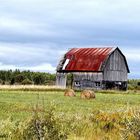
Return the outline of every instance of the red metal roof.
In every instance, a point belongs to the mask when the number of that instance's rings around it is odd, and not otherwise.
[[[69,71],[100,71],[100,69],[102,65],[102,64],[114,50],[116,48],[74,48],[72,49],[68,52],[66,54],[66,59],[69,59],[69,61],[65,68],[62,70]]]

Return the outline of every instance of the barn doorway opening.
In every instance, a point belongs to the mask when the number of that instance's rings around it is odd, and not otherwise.
[[[127,90],[127,82],[123,82],[115,81],[117,82],[111,81],[106,81],[104,82],[105,88],[105,89],[109,89],[110,90],[114,89],[117,90],[115,89],[120,90]]]
[[[73,74],[71,73],[67,73],[67,77],[66,86],[68,88],[73,88]]]

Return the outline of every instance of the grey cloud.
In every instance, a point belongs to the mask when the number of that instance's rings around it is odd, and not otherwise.
[[[77,47],[82,47],[96,45],[106,45],[119,46],[126,54],[130,53],[125,51],[132,48],[138,49],[139,47],[140,43],[139,39],[140,33],[140,26],[139,28],[140,20],[139,16],[140,10],[140,4],[139,0],[129,0],[125,1],[119,0],[115,1],[109,0],[100,0],[96,1],[90,0],[75,0],[77,1],[69,0],[19,0],[21,1],[13,0],[1,0],[0,3],[0,61],[2,65],[6,67],[10,66],[25,67],[31,68],[31,66],[35,67],[40,65],[49,64],[53,67],[56,66],[61,56],[68,48]],[[139,60],[136,62],[138,69],[133,69],[134,65],[134,60],[129,54],[128,59],[131,67],[136,74],[139,69]],[[140,50],[136,51],[140,53]]]
[[[45,44],[22,44],[16,43],[18,44],[5,43],[1,43],[0,46],[0,53],[1,51],[0,58],[0,62],[4,63],[5,64],[11,65],[26,66],[31,66],[38,65],[42,63],[49,63],[53,65],[53,66],[57,64],[58,62],[57,58],[62,55],[63,51],[59,50],[55,45],[51,45],[51,46],[55,46],[51,48]]]

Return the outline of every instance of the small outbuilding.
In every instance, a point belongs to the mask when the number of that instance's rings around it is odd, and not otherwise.
[[[75,89],[115,89],[126,90],[127,88],[127,76],[130,71],[127,62],[126,58],[118,47],[114,48],[106,47],[102,48],[74,48],[68,51],[63,57],[60,61],[57,67],[56,82],[56,86],[66,87],[67,76],[70,72],[72,75],[72,87]]]

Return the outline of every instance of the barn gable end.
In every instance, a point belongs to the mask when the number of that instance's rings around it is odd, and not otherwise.
[[[126,61],[124,55],[122,55],[122,54],[118,48],[116,49],[111,53],[106,62],[106,64],[103,71],[103,77],[104,81],[127,81],[127,74],[129,71],[128,67],[126,63]]]

